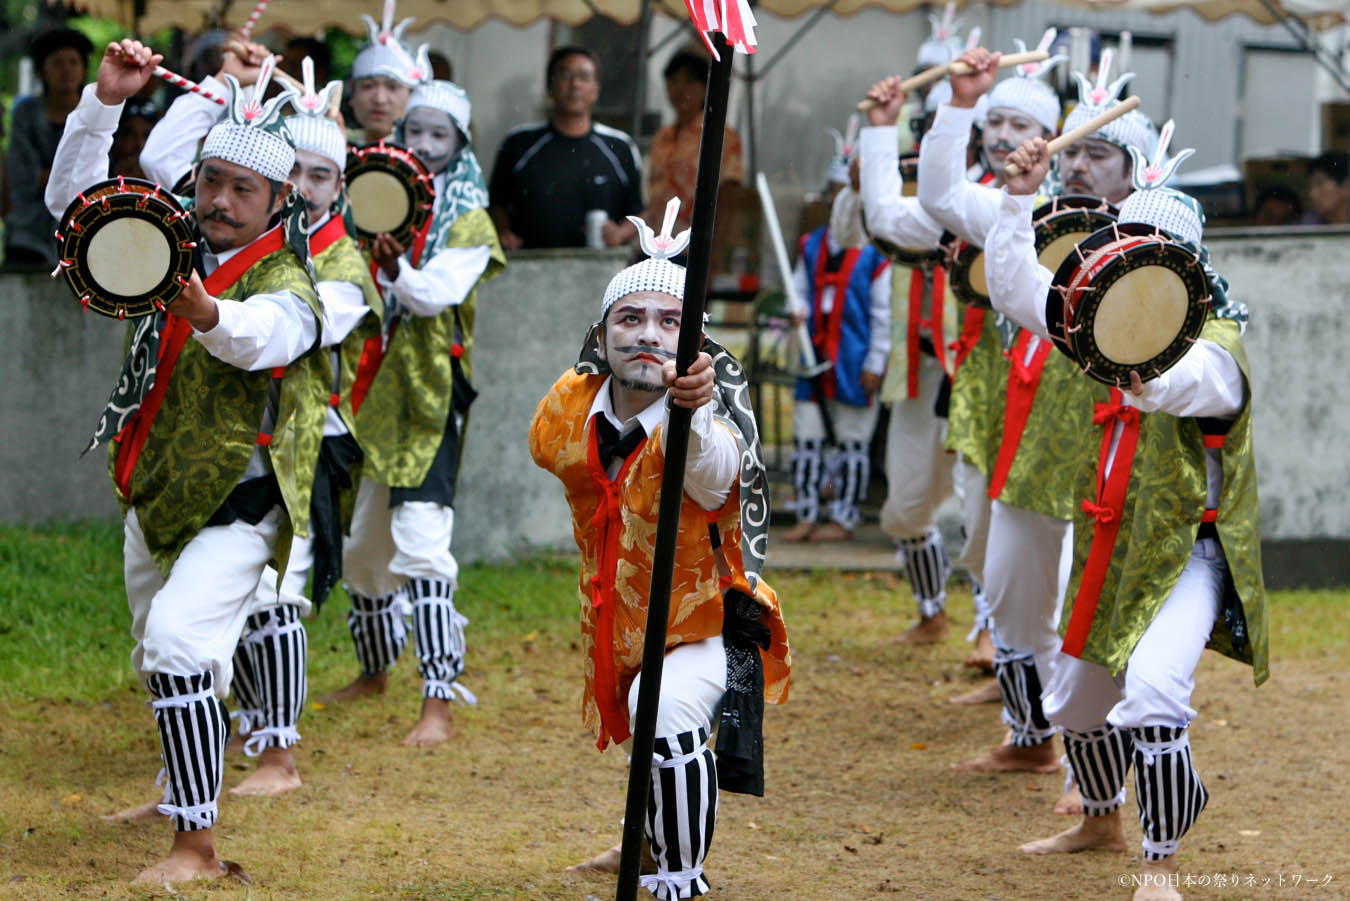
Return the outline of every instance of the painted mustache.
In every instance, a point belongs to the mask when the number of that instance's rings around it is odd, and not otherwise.
[[[228,226],[235,228],[243,228],[243,223],[233,220],[221,211],[217,210],[206,214],[203,219],[207,221],[220,222]]]
[[[676,354],[657,347],[635,346],[617,346],[613,349],[620,354],[629,356],[646,355],[654,357],[663,361],[675,359]]]

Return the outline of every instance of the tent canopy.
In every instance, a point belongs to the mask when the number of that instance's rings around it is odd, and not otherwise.
[[[572,25],[579,24],[598,14],[628,25],[639,20],[642,0],[399,0],[398,17],[414,16],[421,27],[438,21],[460,29],[470,29],[493,17],[520,26],[544,18]],[[1240,13],[1262,24],[1275,23],[1292,14],[1314,27],[1327,27],[1350,21],[1345,0],[1061,0],[1065,5],[1104,12],[1139,11],[1165,13],[1188,7],[1209,21]],[[228,3],[227,21],[240,24],[252,10],[255,0],[144,0],[144,13],[137,19],[135,14],[136,0],[86,0],[83,4],[91,15],[114,19],[145,34],[170,25],[198,32]],[[278,0],[264,13],[260,26],[282,22],[296,31],[306,32],[329,26],[357,31],[361,12],[379,18],[379,0]],[[869,7],[902,13],[923,5],[921,0],[823,0],[759,0],[756,9],[791,18],[827,5],[833,14],[847,16]],[[653,0],[655,10],[683,18],[686,14],[682,0]],[[993,0],[1004,6],[1018,0]]]

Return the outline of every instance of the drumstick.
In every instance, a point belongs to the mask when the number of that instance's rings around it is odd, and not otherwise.
[[[161,78],[169,83],[201,96],[219,105],[227,105],[225,100],[197,84],[161,66],[156,66],[153,72],[154,76]]]
[[[972,68],[958,59],[938,66],[932,67],[903,80],[898,88],[905,93],[937,81],[950,74],[961,75],[969,75],[975,73]],[[998,68],[1044,61],[1049,56],[1048,52],[1040,50],[1003,54],[998,61]],[[866,98],[857,104],[858,111],[864,112],[880,104],[871,98]]]
[[[1122,101],[1117,105],[1047,143],[1047,156],[1053,155],[1096,132],[1107,124],[1135,109],[1141,104],[1138,96],[1132,96]],[[1021,174],[1021,169],[1009,161],[1004,168],[1005,174],[1010,177],[1015,177]]]
[[[247,40],[253,28],[267,6],[271,0],[260,0],[244,24],[237,32],[240,39]]]

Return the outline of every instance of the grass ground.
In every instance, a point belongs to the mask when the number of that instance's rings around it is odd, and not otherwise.
[[[472,621],[467,682],[481,698],[478,707],[458,713],[456,738],[446,747],[421,751],[397,746],[416,712],[418,688],[411,660],[398,665],[387,696],[336,710],[312,703],[301,723],[301,790],[279,799],[223,799],[218,849],[247,869],[254,884],[220,883],[180,890],[190,898],[603,898],[613,896],[612,880],[569,877],[562,869],[618,841],[625,780],[624,759],[613,750],[601,755],[580,725],[574,562],[564,558],[465,569],[457,603]],[[791,700],[766,712],[767,798],[724,795],[708,873],[719,897],[743,899],[964,898],[1122,898],[1138,852],[1027,859],[1014,847],[1067,825],[1049,809],[1062,788],[1060,775],[957,776],[947,768],[1001,738],[995,707],[953,708],[944,700],[974,684],[959,664],[970,596],[953,596],[954,638],[936,647],[907,651],[891,643],[912,615],[908,589],[894,577],[813,573],[773,573],[794,643],[795,674]],[[120,534],[107,524],[0,530],[0,898],[146,897],[125,883],[168,847],[166,826],[108,826],[97,815],[157,797],[152,779],[160,764],[150,714],[128,664],[127,615],[120,582]],[[1182,891],[1201,898],[1350,897],[1350,789],[1343,778],[1350,728],[1345,715],[1350,678],[1345,592],[1287,592],[1272,596],[1274,676],[1256,690],[1246,668],[1211,654],[1201,663],[1193,738],[1197,760],[1213,798],[1182,847],[1182,871],[1200,884]],[[354,669],[338,594],[310,625],[312,697],[344,684]],[[226,787],[241,779],[250,764],[235,756],[227,762]],[[1127,809],[1131,848],[1139,839],[1132,800]]]

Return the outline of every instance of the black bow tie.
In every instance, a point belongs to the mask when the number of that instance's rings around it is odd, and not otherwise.
[[[599,460],[602,466],[607,468],[615,457],[626,460],[647,436],[640,424],[622,435],[603,413],[597,413],[595,420],[597,435],[597,447]]]

